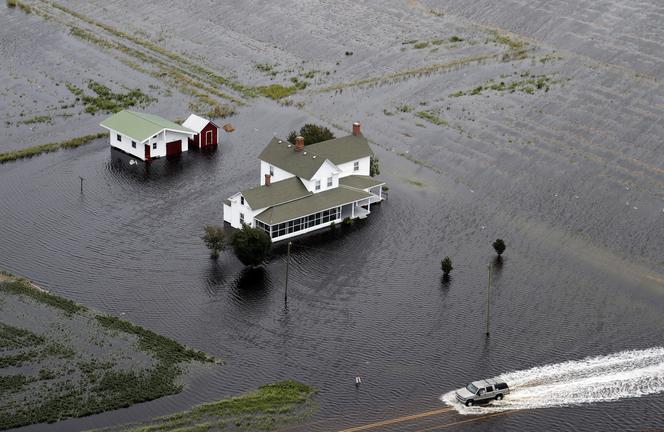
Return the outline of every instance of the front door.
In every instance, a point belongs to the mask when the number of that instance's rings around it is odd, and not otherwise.
[[[151,145],[147,144],[145,146],[145,154],[144,156],[146,161],[149,161],[150,159],[150,146]]]
[[[205,138],[205,143],[208,147],[209,146],[213,144],[213,131],[206,131]]]

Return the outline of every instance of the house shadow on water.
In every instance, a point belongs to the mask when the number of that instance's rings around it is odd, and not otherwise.
[[[178,176],[186,175],[199,161],[199,159],[208,160],[214,156],[215,150],[208,150],[193,152],[193,154],[183,153],[174,157],[165,157],[154,159],[149,162],[145,162],[114,148],[110,148],[110,161],[108,168],[117,176],[141,182],[150,181],[155,181],[171,179]]]

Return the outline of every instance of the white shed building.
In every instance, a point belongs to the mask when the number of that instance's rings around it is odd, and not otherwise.
[[[195,132],[188,128],[155,115],[136,112],[128,110],[123,110],[113,115],[101,122],[100,126],[108,130],[110,134],[110,145],[126,153],[145,161],[165,156],[177,156],[182,152],[188,150],[188,140],[194,136]]]

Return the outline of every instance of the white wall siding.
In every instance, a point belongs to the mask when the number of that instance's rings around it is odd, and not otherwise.
[[[314,175],[311,180],[300,178],[308,191],[316,193],[321,192],[338,187],[338,180],[339,170],[336,165],[335,165],[328,160],[326,160]],[[331,175],[333,178],[333,183],[331,187],[327,187],[327,180]],[[320,189],[316,191],[315,187],[317,179],[320,183]]]
[[[264,186],[265,182],[265,174],[270,174],[270,166],[274,167],[273,168],[274,174],[271,179],[271,183],[273,183],[290,178],[294,177],[294,175],[282,169],[261,160],[260,175],[259,184]]]
[[[354,171],[354,161],[346,162],[348,163],[339,164],[338,167],[342,172],[339,177],[345,177],[351,175],[357,175],[370,176],[370,157],[368,156],[357,160],[359,163],[359,171]]]
[[[145,161],[144,154],[144,144],[135,140],[128,136],[122,134],[114,130],[110,130],[110,145],[138,158]],[[132,141],[136,141],[136,148],[132,148]],[[117,139],[119,134],[121,139],[119,142]]]
[[[128,136],[110,129],[110,145],[119,149],[142,160],[145,160],[145,145],[150,145],[150,158],[157,158],[166,156],[166,142],[181,141],[182,151],[188,151],[188,139],[190,135],[180,132],[170,131],[164,130],[157,134],[156,137],[151,137],[144,142],[140,142]],[[132,148],[132,141],[136,142],[136,148]],[[119,133],[121,140],[116,140]],[[153,147],[156,142],[156,148]]]

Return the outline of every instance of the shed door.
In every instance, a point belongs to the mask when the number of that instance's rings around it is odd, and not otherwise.
[[[180,140],[176,141],[174,141],[166,143],[166,156],[169,157],[175,156],[179,155],[182,151],[182,144]]]
[[[212,145],[214,144],[213,139],[213,131],[209,130],[207,131],[206,132],[205,139],[206,143],[204,143],[208,146]]]

